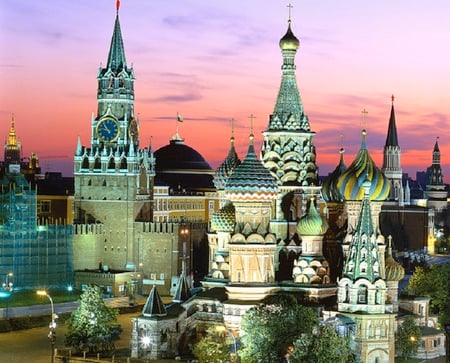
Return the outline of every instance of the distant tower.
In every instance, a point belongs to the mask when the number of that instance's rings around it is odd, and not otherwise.
[[[5,168],[7,171],[10,165],[18,165],[19,171],[20,173],[21,151],[21,143],[17,139],[15,129],[15,125],[14,116],[12,116],[10,130],[8,138],[5,142],[4,147],[4,158]]]
[[[370,192],[371,182],[367,180],[363,183],[364,195],[356,228],[353,234],[348,253],[344,266],[342,277],[338,282],[338,312],[352,319],[356,323],[355,342],[355,352],[360,358],[362,362],[380,362],[393,363],[395,354],[394,339],[394,329],[395,315],[386,313],[387,286],[383,279],[384,271],[384,260],[378,247],[377,239],[377,231],[372,221],[370,202]]]
[[[402,181],[401,151],[398,141],[394,107],[394,96],[392,96],[392,103],[386,142],[384,148],[384,155],[382,171],[391,184],[390,193],[387,200],[392,201],[397,201],[400,205],[404,205],[404,199]]]
[[[296,80],[295,71],[295,56],[300,44],[291,29],[291,20],[289,15],[287,32],[281,39],[279,43],[283,58],[281,85],[273,113],[270,117],[267,130],[263,132],[264,138],[261,154],[264,167],[268,169],[279,185],[280,193],[277,199],[276,220],[271,226],[280,238],[286,238],[288,234],[286,221],[295,221],[306,212],[306,208],[310,195],[316,195],[320,193],[320,189],[318,181],[318,170],[316,164],[316,152],[313,140],[315,133],[311,131],[308,117],[305,113]],[[292,199],[298,199],[297,203]]]
[[[425,195],[427,200],[427,205],[429,208],[433,208],[437,213],[447,208],[447,192],[443,180],[443,176],[440,161],[441,156],[439,147],[438,142],[439,137],[437,136],[433,151],[432,162],[430,169],[430,177],[429,182],[426,187]]]

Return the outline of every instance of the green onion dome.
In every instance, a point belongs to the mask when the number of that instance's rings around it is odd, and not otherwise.
[[[235,223],[235,208],[233,204],[228,200],[227,203],[223,207],[213,214],[211,221],[211,229],[214,231],[226,232],[230,232],[234,231]]]
[[[286,34],[280,39],[279,44],[281,50],[290,50],[295,51],[299,48],[300,44],[298,38],[296,38],[291,29],[291,21],[289,20],[288,24],[288,28]]]
[[[393,257],[392,249],[391,244],[392,237],[390,236],[388,237],[389,241],[387,253],[387,256],[385,260],[385,276],[387,281],[399,281],[403,279],[405,275],[405,271],[402,265],[397,262]]]
[[[225,187],[225,197],[232,202],[241,201],[271,201],[277,198],[278,187],[275,179],[265,167],[262,164],[255,154],[253,142],[253,134],[250,137],[250,143],[247,155],[240,165],[236,167],[234,173],[229,177]]]
[[[308,213],[301,217],[297,225],[297,230],[301,235],[308,236],[315,236],[324,235],[328,228],[328,224],[325,218],[321,217],[317,211],[313,200],[312,198],[310,205]]]
[[[339,177],[343,174],[346,169],[346,165],[345,164],[343,154],[344,156],[344,150],[342,147],[339,152],[340,152],[340,159],[339,163],[332,173],[329,174],[325,179],[322,186],[322,196],[325,202],[343,202],[343,197],[339,191],[337,184]]]
[[[352,163],[343,173],[339,178],[337,184],[337,188],[345,200],[362,200],[364,196],[363,183],[367,180],[371,182],[371,184],[369,192],[370,200],[383,201],[388,197],[390,189],[390,183],[381,171],[378,169],[370,156],[366,146],[365,139],[366,131],[363,129],[362,136],[362,145],[355,159]]]
[[[234,170],[241,162],[236,152],[234,145],[234,136],[231,139],[231,145],[227,156],[223,163],[219,166],[215,172],[214,179],[213,181],[216,189],[221,190],[225,189],[226,183],[229,177],[234,171]]]

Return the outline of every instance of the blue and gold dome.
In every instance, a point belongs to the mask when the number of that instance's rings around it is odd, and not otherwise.
[[[370,200],[381,201],[385,200],[388,197],[390,189],[390,183],[381,171],[376,166],[368,152],[365,141],[366,131],[362,130],[362,145],[355,159],[352,163],[343,173],[339,178],[337,184],[337,188],[345,200],[362,200],[364,196],[363,184],[367,179],[371,184],[369,192]]]
[[[234,231],[235,223],[236,223],[235,216],[235,208],[232,203],[228,201],[223,207],[213,214],[211,221],[211,228],[213,231],[226,232],[230,232]]]
[[[346,167],[343,156],[344,154],[344,150],[342,147],[339,152],[340,152],[340,159],[339,163],[332,173],[329,174],[325,179],[322,186],[322,196],[325,202],[343,202],[343,197],[339,191],[337,185],[339,178],[345,171]]]
[[[229,177],[225,187],[226,198],[233,202],[238,201],[270,201],[276,199],[278,191],[278,187],[275,179],[266,168],[265,168],[255,154],[253,142],[253,134],[250,137],[250,143],[247,155],[240,165],[236,167],[234,173]]]
[[[309,209],[308,213],[303,216],[300,219],[297,225],[297,230],[301,235],[306,236],[317,236],[324,235],[328,228],[328,224],[326,220],[322,217],[320,215],[317,211],[313,200],[311,200]]]

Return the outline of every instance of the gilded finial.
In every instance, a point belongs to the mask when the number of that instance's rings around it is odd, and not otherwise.
[[[252,114],[251,113],[249,117],[248,117],[250,120],[251,133],[250,136],[251,141],[253,142],[254,135],[253,134],[253,121],[256,117]]]
[[[362,128],[365,129],[366,127],[366,116],[368,113],[368,112],[365,108],[361,111],[362,115]]]
[[[290,25],[291,21],[291,11],[293,7],[293,5],[289,3],[287,6],[288,10],[288,22]]]
[[[235,120],[233,117],[231,120],[231,130],[232,128],[231,135],[231,143],[235,144],[234,143],[235,138],[234,135],[234,128]]]

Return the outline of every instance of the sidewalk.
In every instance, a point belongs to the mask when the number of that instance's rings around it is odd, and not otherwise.
[[[0,317],[6,317],[11,318],[36,316],[49,315],[51,314],[51,304],[39,304],[41,305],[36,305],[21,307],[8,307],[8,312],[6,308],[0,308]],[[56,314],[70,313],[75,310],[78,306],[78,300],[73,302],[60,303],[54,304],[54,310]],[[130,306],[128,297],[117,297],[113,298],[106,298],[105,303],[109,306],[115,308],[126,307]],[[136,306],[143,306],[147,299],[147,297],[138,295],[136,298]]]

